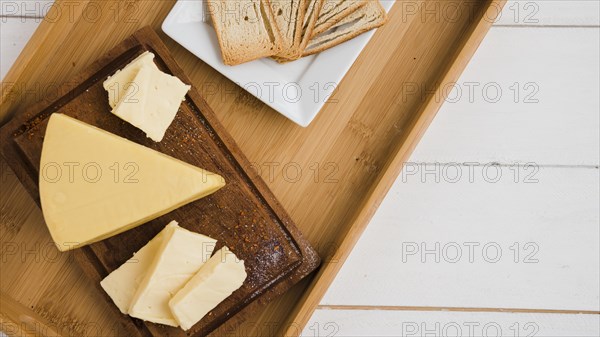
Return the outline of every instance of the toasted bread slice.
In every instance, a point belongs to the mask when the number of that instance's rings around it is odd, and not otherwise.
[[[305,5],[305,13],[303,23],[301,40],[299,48],[301,52],[293,57],[273,57],[277,62],[282,63],[286,63],[295,60],[301,57],[303,52],[308,44],[312,35],[313,30],[319,15],[324,0],[307,0],[304,5]]]
[[[303,56],[306,56],[321,52],[353,38],[372,29],[382,26],[388,19],[387,13],[379,1],[368,1],[367,5],[360,8],[342,20],[325,32],[311,39],[307,47],[303,53]]]
[[[207,0],[212,22],[218,38],[224,63],[228,65],[236,65],[260,58],[278,54],[282,49],[282,38],[279,30],[276,25],[269,0]]]
[[[312,33],[311,38],[323,33],[346,17],[365,5],[370,1],[378,1],[376,0],[324,0],[324,2],[318,18]]]
[[[281,33],[282,39],[282,50],[275,56],[283,58],[298,58],[301,54],[303,49],[301,49],[302,33],[304,18],[307,8],[306,4],[309,0],[271,0],[272,9],[276,24]]]
[[[308,44],[310,40],[313,35],[314,28],[318,19],[323,6],[325,0],[309,0],[306,5],[307,7],[303,25],[302,36],[302,44],[303,50]]]

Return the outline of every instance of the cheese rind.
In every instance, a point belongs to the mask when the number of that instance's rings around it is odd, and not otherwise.
[[[174,318],[169,307],[169,299],[187,283],[209,258],[216,244],[216,240],[200,234],[189,231],[180,227],[173,227],[165,233],[165,237],[154,259],[136,292],[129,309],[129,315],[147,321],[173,326],[178,326],[178,322]]]
[[[192,277],[182,289],[177,292],[169,302],[169,306],[173,315],[182,329],[188,330],[199,321],[220,303],[242,286],[247,276],[244,265],[244,261],[238,259],[227,247],[223,247]]]
[[[45,222],[59,250],[65,251],[102,240],[147,222],[191,202],[213,193],[225,185],[222,177],[87,124],[62,114],[54,113],[49,119],[42,150],[39,181],[40,197]]]
[[[155,257],[157,252],[160,247],[167,232],[177,225],[177,221],[172,221],[150,241],[136,253],[127,261],[104,278],[100,283],[102,287],[123,314],[128,314],[131,303],[138,287]]]

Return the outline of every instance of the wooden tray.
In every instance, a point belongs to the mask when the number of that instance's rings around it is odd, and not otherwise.
[[[156,143],[148,139],[143,132],[110,113],[106,91],[103,87],[104,80],[146,51],[154,53],[156,62],[161,70],[176,76],[186,83],[191,83],[172,58],[152,28],[144,28],[124,41],[70,82],[74,86],[67,91],[62,88],[12,120],[0,129],[0,152],[39,205],[38,177],[43,141],[49,117],[54,112],[65,114],[194,165],[222,175],[228,184],[217,193],[189,204],[148,223],[111,238],[74,251],[76,259],[101,292],[100,280],[125,262],[172,220],[178,221],[181,226],[217,239],[217,250],[227,244],[245,263],[248,277],[241,288],[217,307],[189,331],[162,325],[144,322],[119,313],[118,307],[113,306],[122,326],[127,328],[132,336],[204,336],[226,322],[224,329],[234,329],[252,309],[284,292],[318,267],[320,261],[316,252],[302,236],[287,214],[241,152],[204,100],[195,90],[191,90],[162,142]],[[56,100],[62,91],[67,93]],[[107,303],[113,302],[106,294]]]
[[[270,188],[302,232],[325,260],[320,270],[252,316],[235,331],[216,330],[215,335],[240,336],[294,336],[299,334],[412,151],[444,100],[449,84],[456,81],[506,1],[441,1],[399,1],[393,7],[388,24],[378,31],[311,126],[304,129],[293,124],[209,67],[167,37],[161,36],[176,60]],[[10,242],[11,254],[4,254],[2,260],[0,322],[16,331],[38,327],[77,336],[128,335],[116,322],[112,310],[95,289],[95,284],[83,276],[74,262],[49,250],[50,239],[36,206],[19,185],[14,174],[4,171],[2,183],[9,192],[0,194],[0,208],[3,212],[0,236],[3,245]],[[55,84],[62,84],[118,43],[141,27],[148,25],[158,29],[174,1],[140,1],[136,2],[84,1],[75,6],[59,1],[55,4],[71,15],[54,16],[42,23],[4,81],[0,110],[3,117],[21,113],[24,108],[41,99],[45,90]]]

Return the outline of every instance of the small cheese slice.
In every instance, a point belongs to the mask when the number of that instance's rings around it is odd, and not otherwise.
[[[39,183],[41,205],[46,224],[59,250],[64,251],[102,240],[154,219],[186,204],[213,193],[225,185],[222,177],[87,124],[62,114],[55,113],[51,116],[47,126],[41,157]]]
[[[150,241],[136,253],[127,261],[104,278],[100,283],[102,287],[107,293],[122,313],[127,314],[132,301],[138,287],[155,257],[157,252],[160,247],[167,232],[177,225],[177,221],[172,221]]]
[[[169,307],[169,299],[186,284],[210,257],[216,244],[216,240],[200,234],[189,231],[180,227],[172,227],[167,233],[154,259],[136,292],[129,309],[129,315],[147,321],[173,326],[179,325],[173,316]]]
[[[111,112],[136,127],[145,132],[148,137],[157,142],[162,141],[167,130],[173,121],[186,94],[190,90],[191,86],[185,84],[178,78],[160,71],[154,64],[150,65],[143,64],[131,84],[128,88],[121,100]]]
[[[223,247],[192,277],[182,289],[177,292],[169,302],[169,306],[173,315],[182,329],[188,330],[199,321],[220,303],[242,286],[247,276],[244,265],[244,261],[238,259],[227,247]]]
[[[147,66],[157,68],[153,61],[155,56],[153,53],[146,51],[121,70],[117,71],[114,75],[109,77],[103,84],[104,89],[108,92],[109,98],[109,104],[111,108],[115,108],[120,101],[126,96],[126,92],[134,81],[139,71],[143,66]]]

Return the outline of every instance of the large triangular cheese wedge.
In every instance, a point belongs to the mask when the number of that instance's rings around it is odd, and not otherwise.
[[[61,251],[77,248],[112,236],[154,219],[188,203],[213,193],[226,184],[221,176],[201,169],[62,114],[53,114],[48,123],[41,157],[39,183],[41,204],[46,223],[55,242]]]

